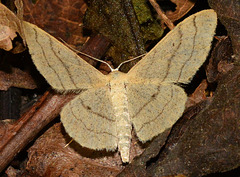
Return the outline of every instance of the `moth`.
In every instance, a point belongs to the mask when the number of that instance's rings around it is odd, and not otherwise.
[[[129,154],[131,138],[131,134],[133,127],[138,138],[143,143],[150,140],[172,126],[181,116],[184,110],[187,96],[183,89],[179,85],[179,83],[188,84],[196,72],[205,60],[208,54],[217,23],[217,14],[212,10],[204,10],[189,17],[180,23],[171,31],[141,60],[126,74],[114,69],[109,75],[104,75],[86,62],[76,54],[53,37],[34,25],[26,22],[23,25],[28,47],[34,63],[37,68],[47,81],[56,91],[65,92],[75,92],[79,94],[62,109],[60,116],[66,131],[74,140],[84,147],[96,150],[101,150],[105,149],[110,151],[119,150],[123,162],[129,162]],[[81,94],[78,90],[84,90]]]

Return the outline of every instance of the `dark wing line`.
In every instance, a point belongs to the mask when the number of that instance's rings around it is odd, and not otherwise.
[[[56,53],[53,48],[52,41],[52,39],[48,36],[50,43],[51,48],[53,52],[53,53],[58,60],[62,63],[62,65],[68,74],[69,77],[72,83],[75,87],[77,90],[77,88],[76,84],[72,78],[71,74],[67,68],[63,61]]]
[[[34,31],[35,35],[35,39],[37,43],[40,47],[43,54],[45,60],[46,60],[48,67],[52,69],[60,82],[62,87],[63,87],[64,90],[66,90],[62,82],[61,81],[61,77],[59,77],[59,76],[56,71],[56,70],[51,67],[48,61],[45,53],[42,46],[38,41],[38,35],[36,29],[32,28]]]
[[[191,53],[188,59],[185,61],[180,70],[180,73],[178,78],[177,81],[178,82],[181,77],[183,69],[188,61],[190,61],[190,60],[192,57],[193,53],[195,49],[196,35],[198,31],[196,24],[196,16],[194,16],[193,21],[193,25],[195,29],[195,33],[193,37],[193,43],[192,47],[193,45]]]
[[[136,114],[132,116],[132,119],[136,118],[137,115],[151,102],[155,99],[155,96],[159,94],[160,87],[159,85],[157,89],[158,91],[157,92],[153,94],[149,100],[142,106]],[[137,92],[139,96],[141,94]]]
[[[171,89],[171,98],[164,106],[161,112],[154,118],[148,121],[143,124],[142,125],[137,131],[136,129],[136,133],[140,132],[146,125],[151,123],[152,122],[153,122],[163,113],[164,109],[171,101],[173,97],[173,89]]]
[[[107,134],[112,136],[116,138],[118,138],[116,136],[107,132],[103,131],[95,131],[92,129],[87,127],[85,123],[77,116],[75,115],[72,109],[71,102],[69,104],[71,112],[75,119],[81,122],[85,128],[86,130],[97,133],[98,134]],[[109,120],[108,118],[107,120]],[[112,119],[111,121],[113,121]]]
[[[62,65],[65,69],[68,74],[68,76],[70,79],[72,83],[75,87],[77,89],[81,89],[77,87],[77,84],[79,84],[75,82],[71,74],[67,68],[66,63],[70,63],[70,65],[72,65],[80,69],[82,74],[83,74],[85,75],[83,76],[88,78],[85,80],[92,81],[89,83],[93,83],[92,79],[89,75],[88,73],[92,71],[91,70],[87,70],[87,72],[83,72],[85,71],[80,68],[84,68],[83,67],[81,62],[85,62],[87,63],[83,63],[84,65],[87,64],[95,70],[93,71],[99,72],[99,74],[105,76],[102,73],[92,66],[80,57],[77,55],[76,54],[76,59],[78,63],[78,65],[72,63],[68,61],[63,61],[61,58],[61,56],[57,56],[59,55],[53,49],[53,40],[57,40],[55,38],[51,38],[51,36],[47,34],[45,36],[49,39],[51,48],[53,52],[53,53],[58,60],[62,63]],[[66,90],[60,76],[58,74],[56,70],[52,67],[51,66],[47,58],[43,48],[41,44],[39,43],[38,38],[38,34],[36,29],[35,28],[31,28],[34,30],[35,35],[35,39],[37,43],[40,47],[42,52],[43,52],[44,58],[46,61],[49,68],[51,68],[57,77],[63,89]],[[81,61],[82,60],[84,61]]]
[[[167,71],[161,82],[165,82],[164,81],[167,77],[169,73],[170,65],[171,67],[172,60],[176,55],[176,53],[182,44],[181,40],[183,35],[181,30],[180,27],[178,31],[177,31],[180,35],[180,42],[176,48],[172,53],[170,57],[164,59],[168,61],[168,66]],[[144,58],[149,56],[147,54],[143,59],[138,62],[134,67],[138,68],[137,67],[142,63],[140,62],[144,61]],[[152,51],[154,53],[152,57],[150,58],[147,59],[150,60],[151,60],[155,58],[155,54],[156,54],[158,50],[154,49],[156,50]],[[147,68],[151,68],[154,63],[155,65],[155,62],[153,62],[147,66],[149,67]],[[163,40],[166,40],[166,38],[163,38]],[[147,71],[150,69],[144,69]],[[134,70],[136,68],[133,68],[133,69]],[[132,72],[132,70],[129,71]]]
[[[167,77],[169,73],[170,67],[172,63],[173,58],[176,56],[176,53],[182,44],[182,38],[183,34],[181,30],[181,29],[180,27],[178,31],[177,31],[180,35],[180,41],[178,45],[172,54],[167,60],[168,60],[168,66],[167,71],[164,77],[163,76],[163,80],[160,82],[164,82]]]
[[[115,122],[117,120],[110,119],[105,116],[102,115],[96,112],[92,111],[93,110],[89,107],[85,105],[84,104],[84,103],[81,98],[79,98],[81,102],[81,105],[87,110],[88,110],[89,113],[92,114],[96,115],[102,118],[112,122]]]
[[[66,70],[68,74],[70,79],[74,85],[76,89],[80,89],[77,87],[77,83],[74,82],[76,81],[74,81],[72,76],[71,75],[71,74],[67,68],[65,64],[66,63],[70,63],[70,65],[72,65],[80,69],[81,69],[81,73],[83,74],[84,73],[84,77],[86,77],[89,79],[85,79],[91,81],[90,83],[95,83],[91,80],[93,79],[86,73],[90,73],[91,71],[92,70],[87,70],[87,72],[83,72],[85,71],[82,69],[83,67],[80,60],[82,60],[82,62],[86,62],[86,63],[83,64],[87,64],[95,70],[95,72],[100,72],[98,73],[103,74],[87,62],[83,59],[77,55],[75,56],[77,57],[76,60],[78,61],[78,65],[72,63],[68,61],[64,61],[63,63],[63,60],[55,53],[54,49],[53,51],[54,55],[59,59],[63,66]],[[48,37],[50,41],[51,44],[52,42],[52,37],[51,39],[49,35]],[[53,50],[52,44],[51,47]],[[72,52],[70,49],[69,50]]]

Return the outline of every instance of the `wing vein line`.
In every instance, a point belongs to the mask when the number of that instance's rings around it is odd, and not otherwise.
[[[83,107],[84,108],[90,113],[98,116],[111,122],[115,122],[117,120],[110,119],[105,116],[102,115],[96,112],[92,111],[93,110],[89,107],[85,105],[84,106],[83,100],[79,98],[81,102],[81,104]]]
[[[74,81],[71,74],[62,60],[56,53],[53,48],[52,41],[52,39],[48,36],[50,43],[51,48],[53,53],[55,57],[59,60],[66,71],[68,75],[68,76],[70,79],[72,83],[75,87],[77,89],[76,83]],[[80,65],[80,64],[78,61],[79,65]]]
[[[108,132],[104,131],[95,131],[92,129],[87,127],[85,123],[79,118],[77,118],[79,117],[75,115],[72,109],[72,106],[70,101],[69,105],[71,112],[75,119],[78,120],[82,123],[86,130],[91,131],[89,132],[94,132],[96,135],[96,133],[103,134],[107,134],[116,138],[118,138],[116,136]]]
[[[180,26],[178,31],[177,31],[180,35],[180,41],[178,45],[170,57],[167,59],[165,60],[168,60],[168,64],[166,73],[161,82],[164,82],[167,77],[169,73],[169,71],[171,67],[170,67],[172,63],[173,58],[176,56],[176,53],[182,44],[182,36],[183,36]]]
[[[190,61],[193,55],[193,53],[195,50],[196,35],[198,31],[197,29],[196,22],[196,15],[193,20],[193,25],[195,29],[195,34],[193,36],[193,44],[191,53],[189,57],[184,63],[181,67],[180,70],[179,76],[177,80],[177,83],[180,79],[182,74],[183,69],[188,61]]]
[[[136,117],[147,105],[151,102],[153,101],[151,100],[155,99],[153,96],[154,95],[157,96],[159,94],[159,90],[160,86],[158,86],[158,91],[154,94],[153,93],[152,97],[142,106],[139,110],[132,118],[132,119],[136,118]]]
[[[40,47],[43,54],[44,59],[45,59],[48,66],[50,68],[53,70],[59,81],[64,90],[65,90],[65,88],[61,80],[61,77],[59,76],[54,68],[52,68],[48,60],[47,59],[46,55],[41,44],[39,43],[38,39],[38,35],[36,29],[33,28],[35,35],[35,39],[37,43]]]
[[[173,88],[171,91],[171,97],[169,101],[165,104],[161,112],[154,118],[142,124],[142,126],[137,130],[136,131],[137,133],[141,131],[147,124],[151,124],[150,123],[155,121],[163,112],[165,108],[171,101],[173,97]]]

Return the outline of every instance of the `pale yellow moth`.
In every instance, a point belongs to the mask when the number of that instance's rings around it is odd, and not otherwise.
[[[36,26],[26,22],[23,23],[27,43],[34,63],[39,71],[46,79],[53,89],[62,92],[72,91],[80,94],[63,108],[61,115],[61,120],[68,134],[77,142],[82,146],[96,150],[102,150],[104,149],[112,151],[118,148],[123,162],[129,162],[129,155],[132,127],[134,127],[135,132],[140,141],[144,143],[171,127],[181,116],[184,110],[187,96],[183,89],[175,84],[182,83],[188,83],[205,60],[209,52],[217,21],[216,13],[212,10],[204,10],[189,17],[180,23],[171,31],[141,60],[127,73],[114,70],[108,75],[104,75],[85,61],[72,51],[54,38]],[[84,92],[80,92],[83,88]]]

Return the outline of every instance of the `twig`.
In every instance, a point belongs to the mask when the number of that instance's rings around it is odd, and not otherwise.
[[[40,131],[42,129],[58,115],[62,107],[72,99],[76,96],[74,94],[68,95],[63,95],[53,94],[46,92],[36,104],[17,121],[13,124],[1,124],[1,129],[2,129],[1,133],[0,150],[0,171],[2,171],[14,157],[17,153],[23,149]]]
[[[149,1],[156,11],[162,20],[163,20],[170,30],[172,30],[175,26],[169,18],[168,20],[168,18],[165,14],[161,9],[159,5],[157,4],[155,0],[149,0]]]

